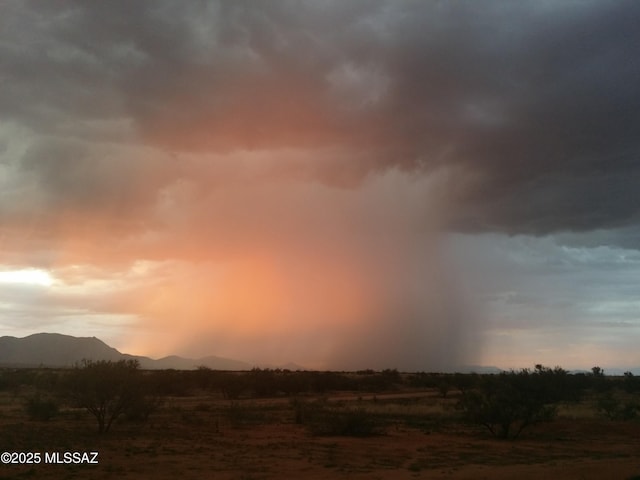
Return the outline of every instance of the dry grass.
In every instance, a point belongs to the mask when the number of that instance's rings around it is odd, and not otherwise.
[[[443,399],[435,391],[405,392],[383,395],[343,395],[322,401],[334,412],[364,410],[378,430],[375,435],[356,437],[345,435],[314,435],[304,423],[296,423],[296,409],[288,398],[228,401],[214,395],[168,398],[146,424],[119,422],[108,435],[97,435],[92,417],[79,410],[63,409],[58,416],[47,422],[30,421],[22,406],[20,393],[4,392],[0,393],[0,451],[99,451],[99,465],[0,465],[0,479],[105,479],[110,478],[199,479],[203,478],[255,480],[285,478],[330,479],[336,478],[379,479],[444,478],[455,479],[614,478],[629,479],[640,474],[640,421],[613,422],[597,416],[589,402],[562,406],[557,420],[533,428],[516,441],[495,440],[480,428],[462,424],[455,409],[456,397]],[[313,403],[316,398],[303,398]]]

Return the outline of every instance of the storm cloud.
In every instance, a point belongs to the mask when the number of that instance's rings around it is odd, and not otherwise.
[[[215,151],[303,149],[317,157],[309,162],[298,160],[282,166],[301,176],[340,186],[355,185],[370,173],[395,167],[416,173],[440,171],[451,228],[464,231],[492,230],[541,234],[555,231],[627,226],[638,218],[638,135],[640,101],[635,88],[640,76],[637,24],[640,8],[628,2],[586,2],[557,4],[549,2],[488,2],[483,5],[368,2],[193,3],[186,6],[171,2],[116,3],[99,6],[70,2],[56,7],[14,2],[5,7],[1,53],[3,72],[1,100],[3,116],[44,135],[126,141],[129,135],[140,136],[146,144],[173,152]]]
[[[279,318],[306,340],[289,353],[295,356],[330,317],[349,319],[330,335],[311,362],[348,357],[363,367],[374,349],[383,361],[415,368],[424,363],[442,367],[472,360],[481,349],[473,317],[484,316],[476,301],[459,293],[461,280],[439,283],[451,266],[443,265],[443,235],[526,235],[587,248],[639,249],[640,99],[636,89],[640,79],[640,5],[630,2],[395,2],[354,0],[347,2],[190,2],[158,1],[87,3],[5,2],[0,24],[0,265],[51,269],[68,282],[100,270],[147,276],[147,283],[122,287],[112,278],[100,304],[67,293],[41,302],[72,309],[84,304],[90,311],[137,315],[139,327],[172,330],[172,318],[188,318],[196,334],[179,336],[182,348],[198,348],[198,338],[241,338],[229,319],[211,319],[212,313],[239,316],[246,326],[258,321],[258,313],[206,297],[213,291],[232,299],[244,293],[263,307],[274,330]],[[285,333],[260,346],[260,331],[251,349],[261,359],[286,345]],[[404,317],[397,349],[384,341]],[[483,240],[470,246],[454,240],[452,244],[485,253]],[[360,355],[354,343],[365,330],[370,333]],[[473,279],[472,258],[457,271]],[[268,284],[275,301],[258,300]],[[327,279],[343,278],[340,289]],[[345,346],[330,340],[343,335]],[[496,283],[511,278],[496,273]],[[429,339],[412,346],[412,338]]]

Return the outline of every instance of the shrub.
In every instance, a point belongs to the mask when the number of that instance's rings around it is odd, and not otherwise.
[[[137,395],[132,400],[125,410],[124,414],[126,419],[133,422],[146,422],[151,414],[155,412],[162,404],[162,399],[156,396],[150,397],[142,395]]]
[[[348,409],[342,410],[335,408],[328,408],[315,411],[313,415],[307,421],[310,431],[315,435],[360,436],[369,436],[380,432],[371,416],[362,408]]]
[[[640,377],[634,376],[632,372],[628,371],[624,373],[624,387],[627,393],[634,393],[640,391]]]
[[[362,407],[341,409],[337,406],[329,406],[326,401],[307,402],[296,399],[291,402],[295,412],[295,421],[308,427],[311,433],[315,435],[359,436],[368,436],[381,433],[381,425],[373,415]]]
[[[556,408],[552,403],[559,400],[550,393],[546,379],[541,375],[525,369],[521,371],[483,376],[477,388],[463,392],[459,405],[468,421],[485,426],[492,435],[501,438],[517,438],[525,428],[538,423],[551,420],[556,415]]]
[[[44,398],[39,395],[41,394],[35,394],[27,399],[25,403],[25,410],[30,420],[47,421],[57,415],[59,408],[57,402],[50,398]]]
[[[123,360],[118,362],[106,361],[86,361],[82,367],[77,367],[72,371],[68,380],[69,394],[77,405],[84,408],[97,419],[99,433],[106,433],[116,419],[135,407],[143,404],[144,392],[143,392],[138,362],[133,360],[127,361]]]
[[[631,420],[637,417],[637,415],[640,410],[640,406],[637,402],[629,401],[624,402],[609,391],[603,394],[597,399],[596,410],[602,415],[612,420]]]
[[[230,424],[234,427],[240,427],[250,425],[254,425],[262,423],[266,421],[266,415],[263,408],[256,408],[241,402],[232,401],[225,411],[225,415]]]

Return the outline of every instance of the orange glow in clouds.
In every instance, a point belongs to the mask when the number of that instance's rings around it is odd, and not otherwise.
[[[221,317],[237,318],[245,332],[258,333],[265,331],[296,329],[296,322],[321,322],[324,327],[346,321],[351,322],[362,316],[368,310],[366,283],[354,266],[336,264],[327,259],[291,259],[290,263],[301,262],[293,265],[283,262],[279,264],[267,258],[261,257],[243,261],[233,267],[221,280],[212,305],[213,312]]]
[[[124,352],[154,357],[175,354],[191,357],[214,355],[264,364],[293,361],[317,369],[336,359],[346,359],[338,366],[348,366],[348,353],[358,348],[358,359],[394,366],[396,351],[409,342],[421,369],[431,357],[419,364],[422,352],[436,351],[423,345],[422,338],[436,344],[441,331],[449,331],[442,292],[435,237],[429,231],[435,203],[428,200],[429,185],[417,181],[407,172],[393,171],[373,175],[347,189],[309,180],[302,182],[288,171],[297,165],[295,151],[282,157],[273,152],[237,153],[223,170],[216,159],[203,158],[183,168],[190,173],[158,188],[140,184],[141,191],[151,191],[146,205],[135,204],[122,210],[107,196],[95,209],[67,206],[51,212],[39,226],[42,238],[48,238],[47,262],[61,283],[54,300],[73,310],[103,317],[127,315],[127,325],[112,324],[112,345]],[[412,239],[413,223],[419,218],[422,226],[419,242]],[[381,347],[385,346],[388,358],[381,359]],[[435,322],[432,329],[421,324]],[[303,157],[300,168],[310,159]]]
[[[334,329],[360,322],[373,310],[374,288],[354,266],[319,258],[289,257],[277,260],[265,254],[260,254],[219,264],[188,266],[176,278],[161,282],[150,289],[133,307],[146,319],[148,330],[160,334],[152,341],[145,335],[136,336],[127,348],[131,351],[154,354],[158,352],[175,353],[205,337],[245,340],[264,338],[267,343],[270,338],[291,339],[298,333],[311,333],[329,328]],[[208,353],[238,357],[237,349],[243,349],[240,344],[229,341],[222,345],[210,345]]]

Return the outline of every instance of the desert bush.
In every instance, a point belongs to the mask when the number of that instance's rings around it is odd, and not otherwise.
[[[332,406],[322,399],[311,402],[295,399],[291,402],[295,412],[295,422],[306,425],[313,435],[362,436],[367,436],[382,433],[382,423],[373,415],[362,407],[348,408],[342,408],[338,406]]]
[[[232,400],[238,399],[247,389],[247,381],[245,375],[239,373],[224,372],[217,378],[217,386],[222,393],[224,398]]]
[[[287,370],[283,371],[279,381],[279,388],[286,396],[294,396],[309,390],[308,378],[304,374],[304,372],[293,372]]]
[[[634,376],[632,372],[626,371],[624,374],[624,381],[623,379],[624,388],[627,393],[634,393],[640,391],[640,377]]]
[[[136,395],[131,401],[124,411],[124,415],[127,420],[133,422],[146,422],[152,413],[156,412],[163,403],[163,401],[160,397],[156,396]]]
[[[460,393],[464,395],[468,391],[475,388],[480,384],[481,380],[481,375],[474,373],[466,374],[460,373],[454,373],[450,378],[452,384]]]
[[[143,410],[151,406],[144,404],[145,391],[143,391],[138,362],[133,360],[122,360],[117,362],[107,361],[85,361],[83,365],[75,368],[68,377],[68,394],[76,405],[84,408],[97,419],[99,433],[106,433],[117,418],[140,406]],[[143,411],[138,412],[144,417]]]
[[[224,413],[226,418],[233,427],[240,427],[250,425],[257,425],[266,421],[266,413],[264,408],[256,407],[239,402],[232,402],[225,408]]]
[[[375,420],[375,418],[362,407],[344,409],[332,408],[327,408],[318,410],[313,414],[308,422],[311,432],[316,435],[361,436],[370,436],[381,432],[381,427]]]
[[[610,391],[606,391],[597,398],[596,407],[597,412],[602,415],[611,420],[630,420],[635,419],[640,411],[640,405],[638,402],[631,400],[624,401]]]
[[[451,386],[448,380],[444,379],[442,379],[438,381],[437,385],[437,389],[439,393],[442,398],[446,398],[448,394],[451,389]]]
[[[7,369],[3,370],[0,379],[0,390],[7,390],[12,391],[14,395],[18,395],[22,387],[29,386],[35,386],[35,370],[31,369],[14,368],[12,369]]]
[[[316,418],[320,412],[326,410],[328,407],[326,397],[320,397],[314,400],[310,400],[302,398],[296,397],[290,400],[290,404],[294,411],[295,423],[300,424],[308,424]]]
[[[589,381],[589,385],[592,390],[601,394],[608,392],[615,388],[615,380],[613,377],[609,377],[605,376],[605,370],[598,366],[591,367],[591,372],[586,374]]]
[[[148,377],[146,380],[147,388],[155,394],[162,396],[175,396],[184,397],[192,395],[197,387],[199,379],[200,372],[183,371],[172,369],[160,370],[146,373]]]
[[[60,372],[55,370],[49,369],[42,369],[37,372],[34,377],[34,386],[41,391],[53,391],[57,389],[60,377]]]
[[[381,392],[390,391],[396,389],[398,385],[402,383],[402,379],[399,373],[396,369],[386,369],[381,372],[369,371],[364,371],[360,372],[357,379],[355,379],[355,389],[368,392]]]
[[[49,420],[58,414],[59,408],[58,404],[54,399],[46,397],[42,397],[38,392],[26,399],[24,406],[27,414],[30,420],[45,421]]]
[[[268,369],[253,368],[250,372],[247,373],[247,381],[254,397],[274,397],[278,391],[278,385],[276,372],[274,370]]]
[[[548,403],[569,402],[578,402],[583,396],[584,392],[588,385],[588,378],[583,375],[571,375],[565,370],[557,366],[552,369],[538,364],[531,373],[530,380],[538,395],[544,397]]]
[[[531,373],[527,368],[519,372],[507,372],[497,375],[490,375],[482,376],[477,388],[464,391],[458,406],[463,410],[465,418],[474,423],[482,425],[488,429],[490,433],[499,438],[517,438],[525,428],[538,423],[551,420],[556,415],[556,407],[551,404],[559,400],[556,394],[550,392],[548,379],[544,378],[541,374]]]
[[[407,382],[408,386],[415,388],[434,388],[437,382],[437,378],[433,374],[429,374],[425,372],[416,372],[408,377],[408,381]]]
[[[308,380],[308,383],[312,392],[322,395],[330,391],[358,390],[358,384],[357,380],[350,378],[346,375],[341,373],[329,371],[319,372],[313,371],[311,372],[302,372]]]

